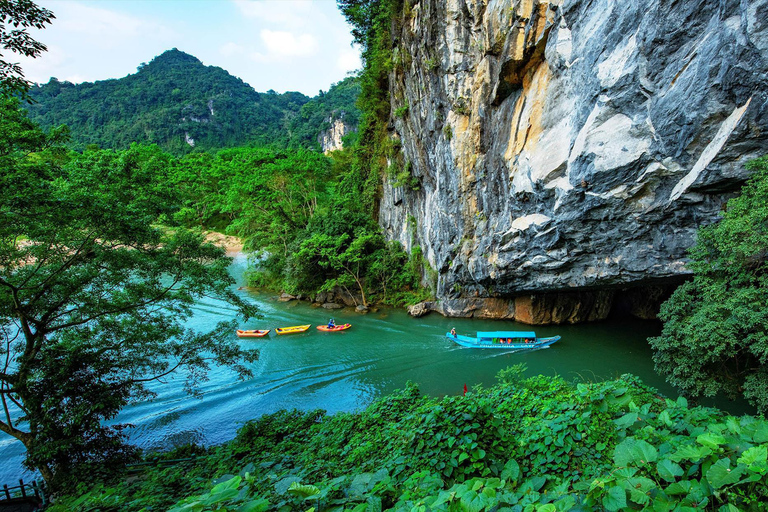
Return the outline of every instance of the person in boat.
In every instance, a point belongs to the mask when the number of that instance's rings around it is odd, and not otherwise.
[[[450,332],[452,336],[456,337],[456,332],[455,328],[452,328]]]
[[[336,327],[335,320],[332,318],[330,318],[328,324],[327,328],[334,328]]]

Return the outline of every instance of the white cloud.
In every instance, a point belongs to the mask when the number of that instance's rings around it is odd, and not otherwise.
[[[156,37],[160,35],[167,37],[173,35],[173,31],[168,27],[153,20],[77,2],[67,2],[61,6],[66,8],[66,16],[62,18],[56,27],[63,31],[72,33],[81,38],[98,38],[99,45],[108,47],[120,45],[124,41],[144,36]]]
[[[356,70],[362,68],[362,63],[359,46],[356,45],[341,52],[340,53],[337,59],[337,68],[344,72]]]
[[[220,47],[219,52],[222,56],[229,57],[244,54],[246,51],[244,47],[236,43],[232,42],[228,42]]]
[[[274,31],[265,29],[261,31],[260,36],[266,47],[269,56],[274,58],[287,57],[305,57],[315,55],[318,50],[318,43],[316,38],[310,34],[304,34],[296,35],[290,32],[280,31]]]
[[[258,19],[270,23],[279,25],[283,27],[298,28],[306,26],[317,20],[313,15],[314,8],[312,0],[233,0],[240,11],[245,17]]]

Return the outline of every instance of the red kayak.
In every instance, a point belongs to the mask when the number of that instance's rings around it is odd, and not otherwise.
[[[351,324],[347,323],[348,324],[337,325],[334,327],[330,327],[330,328],[326,325],[321,325],[317,326],[317,329],[321,331],[327,332],[342,331],[347,329],[351,327]]]

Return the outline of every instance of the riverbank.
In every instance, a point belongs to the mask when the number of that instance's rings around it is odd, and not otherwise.
[[[741,509],[768,501],[768,421],[747,417],[735,418],[715,409],[690,408],[684,399],[668,400],[629,375],[611,381],[571,384],[557,377],[523,377],[520,366],[499,372],[499,384],[485,389],[477,387],[465,395],[423,396],[413,384],[382,397],[359,413],[327,415],[320,411],[281,411],[244,424],[233,441],[210,448],[188,446],[160,455],[160,459],[187,459],[170,468],[157,467],[146,470],[141,477],[96,485],[82,495],[63,497],[50,509],[55,512],[85,509],[136,511],[143,509],[180,511],[205,506],[243,510],[310,509],[411,510],[415,507],[436,510],[468,509],[479,510],[531,505],[533,510],[566,511],[574,508],[616,510],[627,507],[671,510],[677,507],[716,507],[729,504]]]
[[[228,256],[233,257],[243,252],[243,243],[241,239],[237,237],[217,232],[208,231],[203,233],[206,240],[220,247],[224,248]]]

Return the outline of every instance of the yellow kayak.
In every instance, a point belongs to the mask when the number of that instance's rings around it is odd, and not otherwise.
[[[274,330],[278,335],[295,333],[299,333],[307,331],[312,325],[308,324],[306,325],[295,326],[279,328],[279,327]]]

